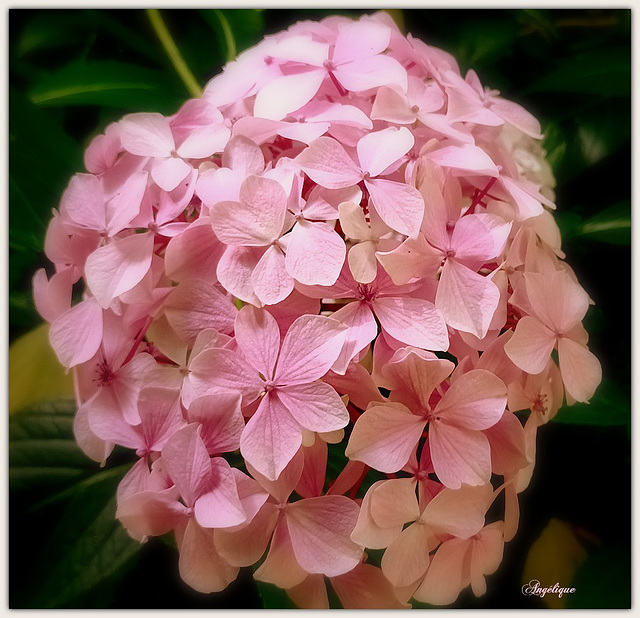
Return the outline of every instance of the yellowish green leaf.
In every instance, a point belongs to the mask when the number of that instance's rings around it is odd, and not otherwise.
[[[49,343],[48,334],[50,325],[43,323],[25,335],[16,340],[10,347],[9,354],[9,414],[38,402],[53,399],[59,399],[73,397],[73,384],[71,375],[66,375],[64,367],[60,364]]]

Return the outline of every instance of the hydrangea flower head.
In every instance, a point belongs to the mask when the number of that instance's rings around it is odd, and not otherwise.
[[[116,444],[130,450],[133,465],[119,487],[117,517],[136,540],[175,533],[181,578],[202,593],[224,590],[242,568],[254,566],[254,578],[280,586],[302,607],[329,607],[328,585],[348,608],[409,607],[412,600],[450,605],[467,586],[481,596],[518,526],[518,493],[526,487],[535,463],[535,433],[565,403],[589,401],[602,377],[582,323],[591,300],[565,262],[553,216],[553,180],[540,145],[541,125],[525,108],[484,87],[475,71],[462,75],[452,56],[400,32],[387,14],[378,13],[353,20],[343,17],[299,23],[244,52],[207,85],[202,98],[189,100],[172,116],[135,112],[110,125],[86,150],[86,171],[72,177],[48,229],[46,252],[56,269],[34,275],[36,307],[50,324],[50,341],[63,365],[74,372],[77,396],[76,438],[89,457],[103,463]]]

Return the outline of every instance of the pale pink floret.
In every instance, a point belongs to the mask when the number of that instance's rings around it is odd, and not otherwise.
[[[371,205],[390,228],[408,236],[414,236],[418,233],[424,211],[424,202],[417,189],[409,185],[379,177],[388,175],[403,163],[403,158],[414,145],[414,137],[406,127],[397,128],[391,127],[369,134],[359,140],[356,147],[359,164],[355,163],[338,141],[328,137],[322,137],[316,140],[295,159],[296,164],[315,182],[326,188],[333,189],[344,188],[355,185],[363,180],[371,199]]]
[[[235,325],[235,335],[239,350],[211,349],[201,354],[198,360],[209,368],[208,381],[211,387],[242,393],[244,407],[261,398],[257,409],[242,434],[241,451],[246,460],[268,479],[276,479],[298,450],[302,442],[302,429],[317,432],[331,432],[342,428],[348,423],[348,415],[343,403],[333,388],[320,381],[337,358],[346,334],[346,327],[336,320],[320,316],[303,316],[295,320],[280,345],[280,333],[276,320],[266,311],[247,306],[238,313]]]
[[[585,402],[590,399],[601,380],[602,373],[599,361],[587,348],[585,334],[580,324],[589,306],[589,296],[565,271],[556,271],[549,277],[536,273],[524,273],[524,284],[532,315],[521,318],[511,339],[505,346],[505,352],[516,365],[528,373],[537,374],[544,370],[553,349],[557,347],[560,371],[568,394],[577,401]]]
[[[360,460],[384,472],[395,472],[406,464],[426,425],[429,425],[428,439],[435,472],[446,487],[458,488],[463,483],[480,486],[489,480],[491,473],[490,443],[482,432],[497,423],[506,408],[506,386],[495,375],[483,370],[473,370],[458,377],[434,406],[431,399],[432,393],[454,369],[449,361],[426,357],[408,348],[398,351],[389,365],[387,374],[394,402],[372,405],[356,422],[346,450],[347,456]]]
[[[304,459],[301,452],[290,461],[276,481],[271,481],[248,466],[249,470],[270,496],[250,523],[228,531],[216,531],[216,542],[224,556],[233,564],[248,565],[258,560],[272,540],[267,557],[255,574],[256,578],[287,588],[298,585],[310,572],[333,576],[348,572],[358,564],[362,555],[362,549],[350,540],[349,536],[355,524],[359,508],[355,502],[344,496],[320,496],[302,499],[292,503],[287,502],[302,473]]]

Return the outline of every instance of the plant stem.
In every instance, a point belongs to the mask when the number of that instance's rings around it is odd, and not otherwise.
[[[227,63],[235,59],[237,52],[235,41],[230,25],[223,12],[218,9],[213,9],[213,10],[221,25],[224,35],[227,52]]]
[[[189,92],[195,98],[202,96],[202,90],[196,79],[181,54],[166,26],[158,9],[146,9],[146,11],[152,26],[166,53],[173,66]]]

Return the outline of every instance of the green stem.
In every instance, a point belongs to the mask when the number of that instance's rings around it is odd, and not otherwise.
[[[202,90],[196,79],[181,54],[166,26],[158,9],[146,9],[147,14],[154,30],[173,66],[189,92],[192,96],[197,98],[202,95]]]
[[[227,49],[227,61],[229,62],[235,59],[237,51],[234,37],[229,23],[226,17],[222,11],[218,9],[213,9],[213,11],[217,17],[221,25],[224,36]]]

